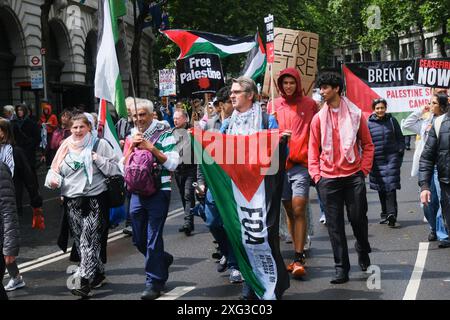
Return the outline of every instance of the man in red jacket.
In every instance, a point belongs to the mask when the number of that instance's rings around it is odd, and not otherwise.
[[[289,148],[289,153],[286,164],[286,175],[284,181],[282,200],[288,217],[288,228],[292,238],[295,253],[293,262],[288,265],[286,269],[296,277],[300,277],[306,275],[305,266],[305,258],[304,249],[307,233],[306,209],[308,204],[310,183],[310,177],[308,173],[308,145],[310,126],[313,117],[317,112],[317,106],[313,99],[303,95],[300,76],[296,68],[288,68],[281,71],[278,80],[278,88],[282,96],[274,100],[274,106],[269,102],[268,107],[269,113],[275,113],[278,122],[280,131],[290,133]]]
[[[362,271],[366,271],[370,263],[369,255],[371,248],[368,239],[368,225],[367,212],[368,208],[366,195],[365,178],[371,169],[374,155],[374,148],[366,120],[359,109],[345,97],[341,97],[343,82],[339,75],[332,73],[323,73],[316,82],[320,88],[320,93],[324,99],[325,103],[319,113],[314,116],[311,125],[308,160],[308,167],[310,175],[316,184],[322,201],[324,205],[328,231],[334,255],[336,273],[330,282],[334,284],[344,283],[349,280],[348,274],[350,269],[344,219],[344,204],[347,209],[347,214],[356,239],[355,248],[358,254],[358,262]]]

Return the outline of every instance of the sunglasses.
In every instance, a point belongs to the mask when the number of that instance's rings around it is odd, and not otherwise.
[[[383,103],[386,105],[387,103],[385,99],[381,98],[377,99],[374,99],[373,102],[374,104]]]

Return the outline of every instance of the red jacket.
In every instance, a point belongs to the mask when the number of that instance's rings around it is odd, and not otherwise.
[[[321,177],[330,178],[347,177],[359,171],[363,172],[365,176],[371,171],[374,155],[374,147],[368,127],[366,119],[361,115],[360,124],[354,149],[356,158],[353,163],[349,163],[342,152],[340,147],[339,124],[337,120],[337,115],[332,113],[332,118],[334,123],[333,136],[333,162],[329,163],[321,152],[321,133],[319,116],[317,115],[312,119],[309,143],[308,166],[309,173],[316,184]]]
[[[48,110],[48,115],[45,115],[44,112],[42,114],[40,118],[39,124],[41,125],[43,123],[49,123],[51,124],[46,126],[46,127],[48,135],[49,134],[53,133],[53,131],[57,128],[58,124],[58,120],[56,116],[57,115],[52,114],[52,108],[50,104],[44,104],[42,108]]]
[[[281,71],[278,80],[278,87],[282,96],[274,99],[275,110],[271,110],[272,108],[271,102],[268,103],[268,113],[275,112],[280,131],[291,130],[292,134],[289,140],[289,153],[285,169],[289,169],[296,164],[300,164],[306,168],[308,165],[308,145],[310,126],[312,120],[314,116],[318,111],[317,105],[315,101],[309,97],[303,96],[300,75],[296,68],[288,68]],[[283,79],[287,75],[293,77],[297,84],[295,93],[291,96],[287,96],[283,89],[282,83]]]

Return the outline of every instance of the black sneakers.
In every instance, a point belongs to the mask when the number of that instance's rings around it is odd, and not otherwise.
[[[87,298],[92,297],[92,294],[91,289],[89,284],[89,280],[84,278],[81,278],[80,283],[80,287],[71,289],[71,293],[74,295],[79,296],[83,298]]]
[[[194,226],[193,222],[186,220],[184,224],[178,230],[179,232],[183,232],[187,235],[185,236],[190,236],[192,232],[193,230],[194,232]]]
[[[153,289],[151,288],[146,288],[142,294],[141,297],[142,300],[152,300],[156,299],[161,296],[161,292]]]
[[[96,273],[96,274],[93,279],[90,285],[92,289],[96,289],[101,287],[105,284],[107,283],[106,277],[105,277],[104,273]]]
[[[393,228],[398,228],[399,226],[396,221],[396,217],[392,214],[391,214],[387,217],[388,223],[388,227]]]
[[[435,231],[431,231],[429,235],[428,236],[428,240],[429,242],[433,242],[438,240],[437,235]]]

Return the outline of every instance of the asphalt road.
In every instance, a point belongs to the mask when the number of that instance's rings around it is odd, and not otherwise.
[[[406,152],[402,173],[402,189],[398,193],[399,217],[400,228],[392,229],[378,223],[380,206],[377,193],[368,189],[369,215],[369,238],[373,251],[370,255],[373,267],[372,273],[361,272],[357,264],[357,255],[353,248],[354,238],[348,223],[346,229],[352,267],[348,284],[332,285],[329,281],[334,272],[332,252],[326,227],[319,223],[319,211],[315,189],[311,191],[311,207],[313,212],[314,234],[312,238],[312,246],[307,255],[307,275],[301,280],[292,279],[290,288],[285,293],[283,300],[400,300],[404,299],[431,300],[450,299],[450,260],[449,249],[438,249],[437,242],[427,243],[428,225],[423,220],[423,214],[418,201],[417,178],[410,177],[413,150]],[[211,236],[203,222],[197,217],[195,231],[189,238],[177,230],[183,221],[179,196],[176,188],[172,193],[170,212],[164,232],[165,247],[175,258],[165,292],[160,299],[225,300],[239,298],[242,285],[228,283],[228,271],[217,274],[215,261],[210,255],[215,251]],[[65,271],[72,265],[56,246],[61,213],[57,192],[42,190],[46,201],[44,207],[47,228],[43,231],[31,230],[31,209],[27,207],[21,219],[22,248],[18,259],[27,287],[8,294],[11,299],[78,300],[67,290],[66,283],[69,276]],[[120,226],[112,231],[112,236],[108,248],[107,276],[109,283],[95,292],[93,299],[122,300],[138,300],[144,287],[145,275],[143,267],[144,257],[133,247],[130,237],[123,237]],[[289,263],[293,253],[292,245],[281,241],[282,254]]]

